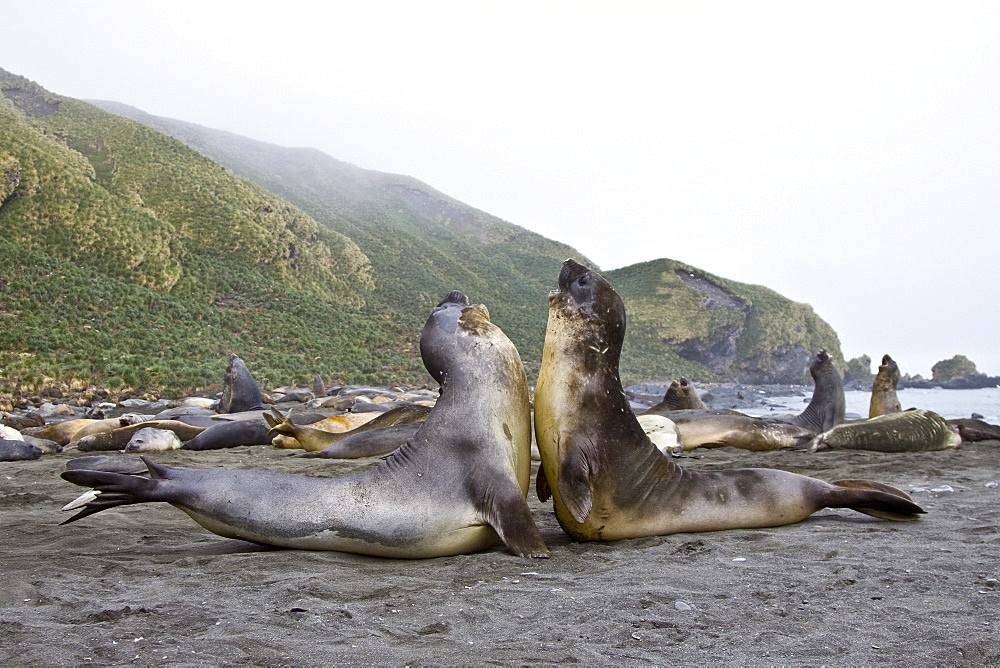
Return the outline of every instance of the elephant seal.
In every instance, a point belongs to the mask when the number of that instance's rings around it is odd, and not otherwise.
[[[33,460],[38,459],[43,455],[43,450],[37,446],[29,443],[23,440],[4,439],[0,441],[0,461],[5,462],[12,461]]]
[[[270,445],[272,440],[267,422],[261,418],[215,422],[193,437],[185,441],[181,447],[186,450],[213,450],[244,446],[265,445]]]
[[[319,451],[308,451],[293,456],[304,458],[323,458],[350,459],[377,456],[387,454],[399,448],[417,433],[420,428],[421,422],[399,424],[375,429],[363,430],[359,428],[350,433],[343,434],[344,438]]]
[[[88,425],[98,421],[86,418],[77,418],[43,426],[25,429],[22,433],[27,434],[55,442],[61,446],[67,446],[75,437],[76,433]]]
[[[677,426],[671,419],[655,414],[637,416],[638,421],[646,435],[657,448],[666,455],[679,456],[684,450]]]
[[[825,349],[820,349],[812,359],[809,366],[810,373],[815,382],[812,398],[804,411],[795,417],[785,420],[793,424],[811,430],[814,434],[818,434],[844,422],[846,407],[846,401],[842,379],[839,372],[834,368],[832,360]]]
[[[152,420],[118,428],[105,432],[91,435],[72,442],[79,451],[103,451],[124,450],[135,433],[144,428],[149,427],[174,431],[182,441],[187,441],[193,438],[206,428],[194,426],[175,420]]]
[[[662,400],[641,413],[643,415],[660,415],[668,418],[673,411],[682,410],[686,410],[690,408],[688,395],[681,387],[680,383],[674,379],[669,385]]]
[[[956,447],[962,440],[956,428],[948,423],[938,414],[925,409],[909,409],[905,411],[880,416],[866,420],[841,424],[815,437],[810,446],[812,452],[830,449],[856,449],[886,452],[917,452],[943,450]]]
[[[65,470],[61,476],[73,483],[97,488],[100,493],[68,521],[72,521],[108,508],[133,503],[161,501],[175,505],[208,530],[223,536],[291,548],[325,549],[392,557],[415,558],[446,556],[483,550],[500,538],[513,553],[531,558],[549,555],[532,517],[525,497],[529,481],[531,429],[528,391],[523,365],[512,342],[490,321],[487,309],[481,304],[470,305],[467,297],[458,291],[450,293],[432,312],[422,332],[420,347],[425,367],[442,386],[442,397],[414,437],[373,469],[340,478],[321,478],[265,471],[166,468],[145,458],[150,478],[91,470]]]
[[[878,372],[873,382],[869,413],[869,418],[874,418],[883,415],[901,412],[902,408],[897,395],[897,387],[900,377],[900,372],[897,364],[889,355],[885,354],[879,367]]]
[[[276,409],[264,416],[271,428],[270,433],[294,437],[301,448],[309,452],[326,451],[339,442],[354,435],[373,430],[378,430],[398,425],[423,422],[431,411],[430,407],[414,404],[405,404],[378,414],[373,417],[354,415],[337,416],[309,425],[295,424],[291,416],[286,416]],[[349,458],[371,456],[370,454],[350,454],[355,451],[349,446],[344,448],[335,448],[321,457],[336,458]],[[327,431],[319,428],[324,422],[353,424],[360,419],[365,420],[356,426],[336,432]],[[367,452],[374,441],[369,440],[356,452]],[[385,454],[396,448],[392,448],[375,454]],[[282,446],[287,447],[287,443],[282,442]],[[403,433],[398,430],[392,433]]]
[[[687,408],[694,410],[707,410],[708,408],[702,399],[697,390],[692,383],[685,378],[680,378],[679,385],[687,398]]]
[[[601,275],[572,260],[565,261],[559,274],[558,289],[550,293],[548,322],[535,398],[535,430],[542,463],[538,489],[540,499],[553,498],[557,519],[565,531],[575,540],[612,540],[674,533],[777,526],[798,522],[823,507],[848,507],[873,516],[899,520],[912,519],[924,511],[902,491],[874,481],[844,480],[831,483],[774,469],[739,469],[707,472],[686,470],[661,453],[646,436],[630,408],[620,382],[618,366],[625,329],[625,308],[619,296]]]
[[[257,410],[263,410],[263,404],[260,384],[254,379],[243,360],[237,354],[231,354],[229,364],[224,375],[222,395],[217,408],[218,413],[233,413]]]
[[[132,453],[137,452],[146,452],[172,450],[181,448],[182,442],[176,433],[172,431],[150,427],[144,427],[135,433],[126,445],[123,451]]]
[[[684,451],[702,447],[720,447],[729,446],[752,451],[767,451],[804,446],[812,440],[815,435],[812,431],[784,421],[734,414],[712,414],[708,412],[700,412],[689,415],[672,414]]]

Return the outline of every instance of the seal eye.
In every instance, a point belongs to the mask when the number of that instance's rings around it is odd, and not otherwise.
[[[579,286],[584,287],[588,286],[590,282],[589,274],[584,274],[577,281]]]

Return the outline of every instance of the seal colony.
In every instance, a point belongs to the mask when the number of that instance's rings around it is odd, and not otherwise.
[[[576,540],[609,540],[675,533],[778,526],[800,521],[823,507],[846,507],[877,517],[895,520],[913,520],[924,511],[902,490],[871,480],[842,480],[829,483],[809,477],[772,469],[738,469],[716,472],[691,471],[678,466],[652,444],[632,412],[620,382],[618,368],[626,321],[624,304],[603,276],[572,260],[565,261],[560,272],[557,289],[549,295],[549,318],[535,398],[535,428],[541,463],[537,484],[539,499],[552,497],[558,522]]]
[[[346,551],[381,556],[412,558],[444,556],[480,551],[501,539],[512,552],[522,557],[545,557],[549,554],[528,509],[526,495],[530,474],[531,421],[527,385],[521,360],[511,341],[490,321],[487,309],[458,291],[450,293],[431,313],[420,339],[421,356],[429,373],[441,384],[441,397],[414,437],[372,470],[339,478],[322,478],[263,471],[167,468],[145,459],[149,477],[83,468],[63,471],[62,477],[72,483],[95,488],[97,493],[67,523],[119,505],[160,501],[176,506],[205,528],[222,536],[285,547]]]

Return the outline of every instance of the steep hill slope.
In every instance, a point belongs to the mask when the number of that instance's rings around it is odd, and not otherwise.
[[[629,314],[629,328],[622,363],[622,374],[629,377],[670,378],[682,375],[698,379],[737,380],[748,383],[800,383],[810,358],[820,348],[825,348],[842,369],[843,361],[838,338],[834,330],[807,305],[791,301],[768,288],[727,280],[675,261],[662,259],[634,265],[606,273],[624,300]]]
[[[488,304],[492,316],[517,345],[530,370],[537,367],[547,314],[546,293],[553,285],[563,259],[573,257],[587,261],[572,248],[468,206],[411,177],[366,170],[335,159],[312,148],[286,148],[186,122],[153,116],[127,105],[94,99],[92,103],[110,112],[136,120],[181,141],[243,177],[258,184],[296,204],[320,222],[352,239],[371,259],[375,278],[375,295],[411,328],[421,326],[428,310],[445,292],[460,288],[473,299]]]
[[[30,81],[0,70],[0,341],[0,376],[6,386],[37,384],[44,376],[102,382],[119,367],[129,374],[113,377],[111,384],[169,387],[203,385],[219,378],[231,351],[246,355],[251,366],[275,379],[305,376],[315,370],[363,378],[390,364],[417,373],[411,334],[369,306],[374,287],[371,263],[357,245],[260,187],[233,176],[217,164],[167,136],[79,101],[51,94]],[[325,361],[307,368],[304,362],[319,357]]]

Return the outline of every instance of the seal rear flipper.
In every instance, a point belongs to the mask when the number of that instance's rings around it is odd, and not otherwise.
[[[832,482],[834,488],[831,492],[832,500],[827,505],[831,507],[846,507],[871,516],[894,521],[908,521],[916,519],[921,514],[927,513],[920,506],[914,503],[909,495],[901,490],[886,484],[864,479],[846,479]]]
[[[562,501],[574,520],[581,524],[585,522],[591,511],[593,502],[593,491],[590,479],[591,468],[587,457],[582,448],[570,448],[567,455],[560,464],[557,484]]]
[[[508,549],[519,556],[533,558],[549,558],[549,552],[533,519],[525,498],[515,486],[508,490],[500,490],[492,489],[486,494],[481,512],[484,519],[494,530]]]
[[[112,507],[154,501],[169,501],[163,493],[161,481],[167,478],[167,469],[143,457],[148,468],[150,477],[102,471],[79,469],[66,470],[61,474],[62,478],[75,484],[94,488],[95,493],[92,499],[88,500],[81,511],[61,524],[67,524]],[[65,506],[63,510],[72,510],[78,507],[83,496]]]

